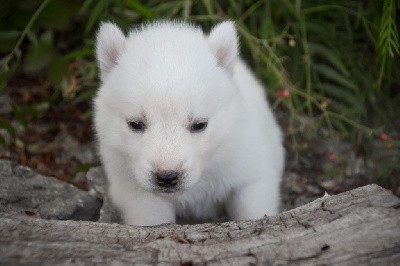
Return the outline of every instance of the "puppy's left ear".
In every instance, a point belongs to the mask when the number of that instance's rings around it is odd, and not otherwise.
[[[122,32],[115,24],[110,22],[106,22],[101,24],[99,30],[97,34],[96,43],[96,54],[98,63],[100,70],[100,77],[103,82],[106,77],[116,64],[118,59],[121,54],[125,49],[126,41],[126,37]]]
[[[210,48],[214,54],[217,60],[218,65],[231,71],[233,67],[234,63],[238,56],[238,41],[237,32],[233,21],[225,21],[215,26],[211,31],[208,38],[208,43]]]

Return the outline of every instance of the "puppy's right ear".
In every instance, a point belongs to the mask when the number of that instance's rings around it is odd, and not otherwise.
[[[226,21],[220,23],[213,28],[210,33],[208,39],[209,46],[213,52],[217,60],[219,66],[229,70],[232,70],[235,61],[238,57],[238,41],[237,32],[234,23],[231,21]]]
[[[100,70],[100,77],[103,82],[106,77],[112,69],[117,63],[118,59],[121,54],[125,49],[126,41],[126,37],[122,32],[115,24],[108,22],[101,24],[96,39],[96,55],[98,63]]]

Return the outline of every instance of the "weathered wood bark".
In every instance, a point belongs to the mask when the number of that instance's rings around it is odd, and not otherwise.
[[[354,265],[359,264],[394,265],[400,263],[400,200],[390,192],[375,185],[370,185],[338,195],[322,198],[296,209],[275,216],[253,221],[246,221],[215,224],[185,225],[165,225],[154,227],[139,227],[91,222],[45,220],[2,213],[0,217],[0,264],[44,264],[48,265],[61,264],[98,264],[102,265],[117,264],[151,264],[158,263],[187,265],[192,264],[226,264],[230,265],[257,264],[272,264],[276,265],[295,264],[331,264]]]

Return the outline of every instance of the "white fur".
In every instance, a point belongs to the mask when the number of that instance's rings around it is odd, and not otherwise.
[[[216,218],[220,203],[225,205],[229,219],[236,220],[259,218],[277,213],[280,200],[279,186],[284,164],[284,151],[281,141],[281,133],[266,100],[262,87],[239,58],[236,31],[233,22],[224,22],[217,25],[208,36],[195,26],[178,22],[156,22],[131,31],[126,38],[115,25],[110,23],[102,24],[97,37],[97,56],[100,67],[102,84],[95,99],[95,123],[102,159],[110,184],[109,193],[114,204],[120,209],[125,223],[136,225],[153,225],[177,221],[176,217],[189,217],[202,220]],[[153,181],[152,171],[182,169],[181,189],[174,193],[160,193]],[[129,128],[126,121],[139,119],[146,122],[145,132],[136,132]],[[190,124],[198,119],[208,120],[208,127],[202,132],[190,132]]]

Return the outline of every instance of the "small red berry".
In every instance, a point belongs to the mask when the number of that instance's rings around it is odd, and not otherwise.
[[[329,161],[336,161],[336,155],[335,154],[331,152],[332,153],[329,153],[327,158],[328,158]]]
[[[282,89],[277,92],[277,96],[282,98],[286,98],[290,96],[290,94],[289,90],[285,89]]]
[[[387,141],[389,138],[387,134],[383,133],[381,133],[379,137],[381,141]]]

